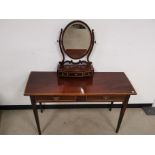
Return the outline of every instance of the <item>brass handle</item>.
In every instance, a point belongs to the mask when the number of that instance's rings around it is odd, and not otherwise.
[[[109,99],[109,97],[107,96],[103,96],[104,101],[105,100]]]
[[[53,97],[54,100],[59,100],[60,97],[56,96],[57,97]]]

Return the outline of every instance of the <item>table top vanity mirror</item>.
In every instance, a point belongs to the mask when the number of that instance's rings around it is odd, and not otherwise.
[[[93,28],[92,31],[89,26],[84,22],[79,20],[76,20],[71,22],[63,29],[65,30],[61,29],[61,30],[58,42],[62,56],[62,61],[58,63],[57,73],[58,77],[92,77],[94,73],[94,69],[92,63],[89,59],[91,52],[92,52],[95,41],[94,38],[94,32]]]

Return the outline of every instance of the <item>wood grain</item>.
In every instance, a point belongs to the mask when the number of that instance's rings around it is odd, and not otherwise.
[[[57,77],[57,73],[55,72],[31,72],[28,80],[26,88],[24,94],[26,96],[48,95],[59,95],[63,96],[68,95],[72,96],[77,95],[135,95],[137,94],[132,85],[125,74],[126,73],[120,72],[96,72],[93,77],[79,78],[65,78]]]

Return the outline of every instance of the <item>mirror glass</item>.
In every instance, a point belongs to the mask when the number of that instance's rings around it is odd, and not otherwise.
[[[91,33],[89,27],[85,24],[81,22],[74,22],[70,24],[69,24],[64,31],[63,37],[62,39],[63,43],[63,47],[66,54],[70,57],[74,59],[79,59],[86,55],[90,46],[91,42]]]

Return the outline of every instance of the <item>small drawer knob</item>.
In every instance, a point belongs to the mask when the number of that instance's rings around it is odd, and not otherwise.
[[[55,100],[59,100],[59,97],[57,96],[52,98]]]
[[[103,99],[106,100],[109,98],[106,96],[104,96]]]

